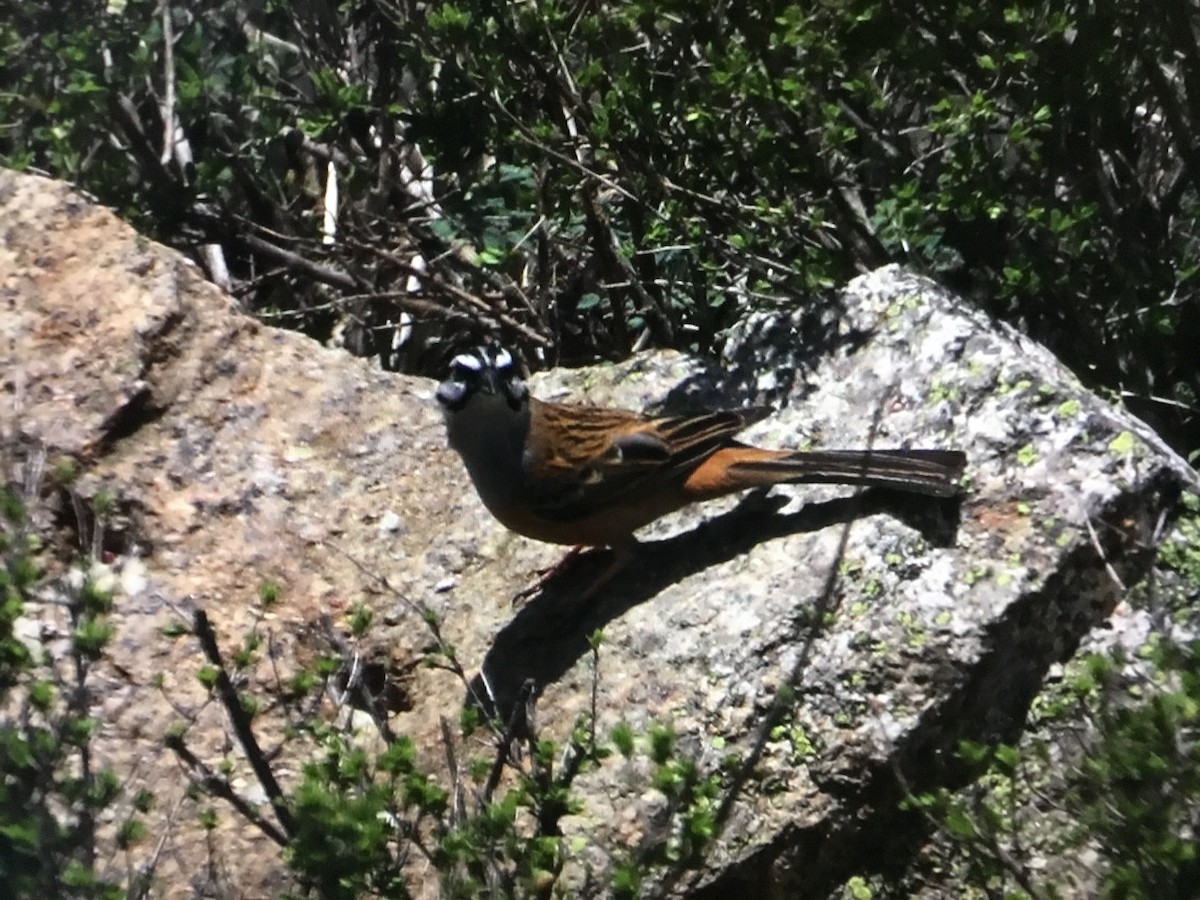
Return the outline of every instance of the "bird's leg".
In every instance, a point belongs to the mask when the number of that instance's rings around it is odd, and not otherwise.
[[[638,544],[635,539],[631,538],[611,547],[614,557],[611,563],[579,597],[577,602],[582,603],[589,601],[614,577],[628,565],[634,556],[634,550]]]
[[[524,600],[540,592],[552,581],[557,578],[570,568],[587,547],[583,545],[576,545],[566,552],[558,562],[547,568],[540,570],[534,583],[517,593],[513,599],[514,604]],[[579,601],[591,599],[597,591],[627,565],[632,558],[636,542],[632,539],[611,547],[614,557],[611,563],[585,591]]]
[[[553,565],[537,570],[534,582],[514,595],[513,602],[515,604],[529,598],[543,590],[547,584],[567,570],[575,559],[586,549],[584,545],[575,545],[570,549]]]

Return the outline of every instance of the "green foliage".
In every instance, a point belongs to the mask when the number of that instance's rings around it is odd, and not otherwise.
[[[1112,699],[1115,691],[1123,687],[1117,666],[1105,659],[1092,668],[1100,699],[1095,722],[1101,736],[1093,752],[1084,757],[1072,791],[1085,832],[1102,847],[1112,866],[1103,882],[1109,897],[1148,898],[1174,896],[1200,872],[1195,842],[1184,836],[1200,809],[1200,642],[1184,647],[1162,641],[1150,646],[1145,659],[1165,682],[1163,688],[1152,690],[1143,701],[1128,703]]]
[[[1084,846],[1098,852],[1103,865],[1090,876],[1105,898],[1151,898],[1185,896],[1200,870],[1195,844],[1187,836],[1200,811],[1200,642],[1184,647],[1160,640],[1149,643],[1139,662],[1153,671],[1155,684],[1142,691],[1129,683],[1129,661],[1122,656],[1093,654],[1072,665],[1075,673],[1052,698],[1040,698],[1035,713],[1044,724],[1090,722],[1090,733],[1065,772],[1057,771],[1063,751],[1043,735],[1018,747],[962,742],[957,755],[973,774],[973,785],[962,792],[941,788],[906,799],[905,807],[923,811],[937,822],[956,851],[952,856],[958,880],[1034,897],[1067,896],[1085,873],[1031,865],[1034,855],[1074,859]],[[1049,825],[1043,820],[1047,806],[1058,811],[1056,820]]]
[[[97,876],[97,821],[118,811],[123,789],[113,771],[94,764],[91,745],[100,724],[89,716],[91,701],[91,670],[112,635],[105,618],[112,605],[112,592],[101,586],[104,571],[83,561],[74,561],[79,570],[60,578],[43,575],[34,558],[36,544],[24,504],[8,488],[0,488],[0,706],[6,713],[0,720],[0,882],[9,896],[118,898],[138,895],[138,884],[123,885]],[[70,637],[66,652],[29,637],[29,629],[18,630],[22,619],[50,614],[64,609]],[[141,793],[124,819],[119,820],[117,840],[122,849],[135,844],[146,833],[140,817],[152,806],[153,796]]]
[[[219,243],[246,308],[325,338],[340,321],[353,347],[397,365],[439,373],[440,354],[422,355],[419,334],[404,359],[391,357],[391,330],[403,310],[456,343],[492,334],[526,351],[548,344],[549,359],[623,355],[636,343],[717,350],[725,327],[747,308],[802,305],[861,269],[896,260],[930,271],[1045,342],[1092,382],[1117,390],[1185,448],[1200,446],[1200,369],[1193,353],[1198,250],[1200,90],[1192,8],[1186,0],[983,4],[847,2],[800,7],[771,0],[698,9],[643,3],[499,5],[472,0],[417,6],[360,0],[334,5],[260,4],[251,10],[229,0],[170,5],[131,0],[123,4],[25,5],[0,30],[0,161],[69,177],[160,238],[186,248]],[[339,182],[338,234],[325,241],[322,203],[330,165]],[[417,254],[429,273],[410,294]]]
[[[280,586],[275,582],[269,580],[260,585],[258,593],[259,601],[265,609],[269,609],[275,606],[278,601],[280,592]]]
[[[595,736],[597,685],[593,685],[591,710],[579,716],[564,744],[529,733],[518,741],[504,724],[475,710],[462,713],[459,741],[443,719],[441,756],[449,761],[448,771],[430,772],[427,748],[418,748],[410,737],[394,734],[385,718],[373,715],[375,726],[352,725],[355,719],[315,714],[323,697],[372,701],[345,682],[362,663],[343,636],[328,635],[336,653],[318,655],[307,670],[289,679],[281,711],[288,722],[286,758],[306,758],[297,783],[283,788],[242,709],[261,705],[254,673],[239,662],[240,650],[227,659],[213,639],[206,617],[198,611],[191,630],[199,639],[207,662],[198,668],[200,680],[224,706],[247,760],[273,807],[278,824],[269,822],[227,789],[238,766],[227,756],[216,767],[220,778],[187,747],[187,727],[176,729],[166,743],[205,776],[192,781],[191,792],[230,802],[242,817],[280,843],[301,895],[323,897],[410,896],[417,871],[424,886],[432,875],[445,898],[561,896],[560,874],[570,854],[562,823],[564,816],[588,816],[575,782],[619,751],[636,772],[649,764],[649,783],[665,801],[665,830],[614,862],[608,875],[614,896],[635,896],[650,878],[697,867],[719,832],[724,786],[720,773],[706,774],[695,759],[682,752],[671,725],[652,724],[640,733],[626,723],[614,728],[611,746]],[[439,617],[427,613],[422,617],[433,638],[426,649],[435,664],[467,682],[440,630]],[[368,639],[371,620],[351,606],[341,627],[355,644]],[[593,679],[598,677],[603,634],[590,635]],[[258,647],[260,623],[256,622],[240,646]],[[217,808],[204,808],[200,824],[216,828]],[[122,827],[118,840],[140,834],[136,821]],[[235,671],[243,692],[231,691]],[[473,756],[458,757],[468,747]]]
[[[1178,573],[1187,585],[1200,591],[1200,499],[1189,493],[1182,498],[1187,513],[1178,521],[1178,535],[1165,541],[1159,551],[1159,558],[1162,564]]]
[[[376,783],[363,750],[343,754],[347,748],[337,744],[322,761],[305,765],[301,782],[291,799],[297,825],[289,846],[288,857],[293,867],[322,898],[355,898],[370,890],[390,896],[408,896],[390,845],[393,838],[392,815],[402,771],[387,772],[389,779]]]
[[[626,722],[621,722],[613,728],[610,736],[613,743],[622,756],[628,758],[632,756],[634,749],[634,733],[631,727]]]

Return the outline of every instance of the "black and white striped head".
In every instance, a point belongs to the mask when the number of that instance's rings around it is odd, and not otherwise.
[[[501,399],[515,412],[528,402],[529,390],[519,376],[514,359],[508,351],[497,346],[477,348],[457,356],[452,360],[448,377],[437,389],[436,398],[443,409],[449,413],[460,411],[477,395],[491,395]]]

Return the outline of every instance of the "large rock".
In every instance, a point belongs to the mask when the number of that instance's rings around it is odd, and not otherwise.
[[[98,687],[99,755],[158,796],[160,893],[183,896],[214,885],[245,895],[277,893],[286,884],[276,846],[228,813],[212,835],[203,831],[163,737],[171,724],[187,719],[189,746],[214,765],[233,748],[223,717],[193,677],[203,661],[193,640],[168,641],[159,632],[193,605],[205,608],[230,647],[256,627],[274,642],[263,682],[319,649],[319,621],[364,602],[379,621],[365,650],[395,676],[392,728],[415,737],[428,770],[443,770],[442,724],[467,702],[509,715],[534,688],[537,735],[565,742],[577,720],[594,712],[596,733],[668,723],[703,774],[721,774],[722,834],[699,872],[663,872],[664,890],[813,896],[832,892],[870,856],[911,838],[896,834],[901,781],[916,790],[940,783],[945,757],[959,739],[1013,739],[1047,673],[1112,618],[1122,590],[1145,574],[1182,489],[1195,490],[1195,474],[1140,422],[1089,392],[1045,351],[922,279],[891,267],[854,280],[837,302],[748,320],[733,333],[718,364],[654,352],[622,364],[534,377],[536,395],[632,407],[774,404],[780,411],[746,435],[763,446],[956,446],[968,452],[968,492],[960,504],[828,486],[788,488],[684,511],[647,528],[636,561],[585,605],[575,601],[604,560],[585,558],[517,610],[510,598],[562,552],[507,533],[487,516],[445,440],[428,380],[396,376],[243,316],[188,263],[52,181],[0,172],[0,440],[6,480],[21,482],[40,458],[78,460],[77,495],[110,494],[116,510],[97,542],[124,575],[108,666]],[[649,761],[614,755],[574,780],[583,808],[560,823],[573,849],[563,884],[602,884],[613,863],[668,836],[671,809],[651,783]],[[472,684],[441,668],[418,666],[432,640],[421,609],[433,610]],[[40,524],[62,544],[91,536],[63,496],[59,515]],[[263,614],[254,599],[263,581],[280,583],[284,602]],[[282,723],[266,713],[257,723],[263,743],[275,745]],[[232,783],[254,800],[254,779],[237,763]],[[276,762],[286,782],[302,760],[287,754]],[[588,640],[599,628],[605,637],[594,658]]]

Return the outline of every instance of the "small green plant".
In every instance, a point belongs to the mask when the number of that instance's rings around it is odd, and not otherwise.
[[[194,612],[190,632],[198,638],[207,661],[197,672],[202,684],[219,699],[272,808],[274,820],[264,817],[190,751],[185,725],[168,737],[168,746],[204,774],[193,787],[231,805],[237,813],[281,846],[302,894],[327,898],[350,898],[364,895],[409,896],[412,863],[432,866],[443,897],[474,898],[487,886],[509,896],[539,896],[553,887],[564,860],[558,819],[577,808],[570,786],[578,774],[610,751],[596,745],[588,716],[579,721],[566,748],[528,735],[523,755],[513,753],[513,730],[469,707],[460,716],[460,738],[443,722],[444,751],[452,762],[449,787],[419,769],[412,739],[392,732],[375,698],[356,674],[361,668],[358,648],[369,632],[374,617],[358,604],[347,615],[345,636],[332,631],[327,635],[330,651],[290,678],[284,694],[292,748],[308,758],[294,787],[284,788],[255,736],[254,713],[262,705],[253,689],[238,690],[235,685],[249,685],[262,638],[259,618],[236,652],[226,659],[202,610]],[[431,634],[426,663],[455,673],[467,685],[455,651],[441,636],[439,618],[426,610],[421,616]],[[331,720],[318,712],[322,696],[372,711],[376,734],[371,740],[344,715]],[[471,738],[482,728],[490,731],[494,753],[459,763],[459,741]],[[278,589],[270,584],[259,591],[263,610],[281,601]],[[592,637],[593,665],[597,665],[602,635]]]
[[[100,723],[92,717],[94,669],[113,633],[108,621],[113,601],[112,579],[106,568],[86,558],[73,559],[64,574],[53,576],[40,569],[26,500],[0,486],[0,707],[5,713],[0,719],[0,880],[8,897],[143,897],[154,871],[130,872],[124,883],[97,874],[103,862],[97,826],[102,817],[116,818],[116,846],[126,852],[146,834],[142,818],[155,800],[147,791],[126,799],[120,780],[110,769],[97,765],[91,748]],[[60,628],[70,635],[65,645],[51,646],[37,636]],[[20,628],[20,623],[40,620],[54,628]]]
[[[1063,772],[1049,761],[1063,755],[1043,735],[1016,746],[961,742],[956,755],[974,776],[969,787],[958,791],[940,787],[905,799],[904,808],[921,811],[938,824],[954,867],[968,884],[987,884],[1033,898],[1061,896],[1071,888],[1060,874],[1030,865],[1034,855],[1073,856],[1085,845],[1097,853],[1102,865],[1088,876],[1104,897],[1149,899],[1185,895],[1200,869],[1195,843],[1187,837],[1200,809],[1200,643],[1184,646],[1161,640],[1149,643],[1141,661],[1155,672],[1155,683],[1144,690],[1130,690],[1127,659],[1118,651],[1108,655],[1093,654],[1073,664],[1074,676],[1035,704],[1034,713],[1042,723],[1086,721],[1090,727],[1084,745],[1074,747],[1074,763]],[[1059,812],[1048,826],[1042,808],[1048,804]]]
[[[349,899],[367,894],[402,897],[412,892],[414,867],[433,872],[441,897],[548,897],[564,888],[558,883],[568,852],[560,823],[563,817],[585,811],[574,787],[578,778],[615,754],[631,760],[643,753],[651,765],[650,784],[664,797],[670,826],[659,837],[615,864],[610,876],[613,895],[633,897],[655,872],[679,871],[700,865],[719,830],[722,775],[704,773],[697,762],[680,751],[673,727],[653,724],[640,734],[625,722],[613,728],[608,743],[595,732],[603,633],[588,636],[593,676],[591,704],[562,744],[538,737],[532,722],[517,716],[499,720],[469,706],[460,714],[457,735],[446,719],[442,723],[443,750],[449,771],[436,775],[421,768],[412,738],[392,733],[385,717],[373,713],[374,727],[351,727],[352,718],[318,713],[320,697],[377,711],[363,684],[347,683],[346,674],[361,667],[357,648],[368,637],[372,619],[352,605],[341,632],[327,634],[331,651],[291,678],[283,692],[291,752],[307,758],[294,785],[284,786],[255,736],[255,711],[264,705],[253,687],[253,665],[264,639],[257,619],[235,653],[225,656],[203,611],[195,610],[189,632],[198,639],[207,661],[196,672],[202,684],[219,700],[272,809],[266,816],[231,789],[232,768],[207,765],[188,748],[186,724],[172,732],[166,744],[200,774],[192,788],[224,803],[282,847],[300,895]],[[455,650],[441,635],[439,618],[426,610],[419,616],[430,632],[426,663],[454,673],[469,688]],[[461,759],[463,748],[482,744],[490,750]],[[526,695],[514,710],[528,714],[534,697]],[[216,826],[219,804],[205,811],[210,826]],[[270,591],[270,603],[282,602],[277,591]]]
[[[1164,640],[1150,646],[1144,658],[1161,682],[1139,700],[1122,699],[1119,692],[1125,687],[1120,656],[1089,658],[1089,674],[1096,684],[1094,722],[1099,737],[1074,774],[1070,797],[1079,814],[1082,833],[1099,846],[1110,864],[1102,884],[1109,896],[1137,898],[1173,897],[1200,872],[1196,843],[1186,835],[1200,816],[1200,641],[1184,647]]]

